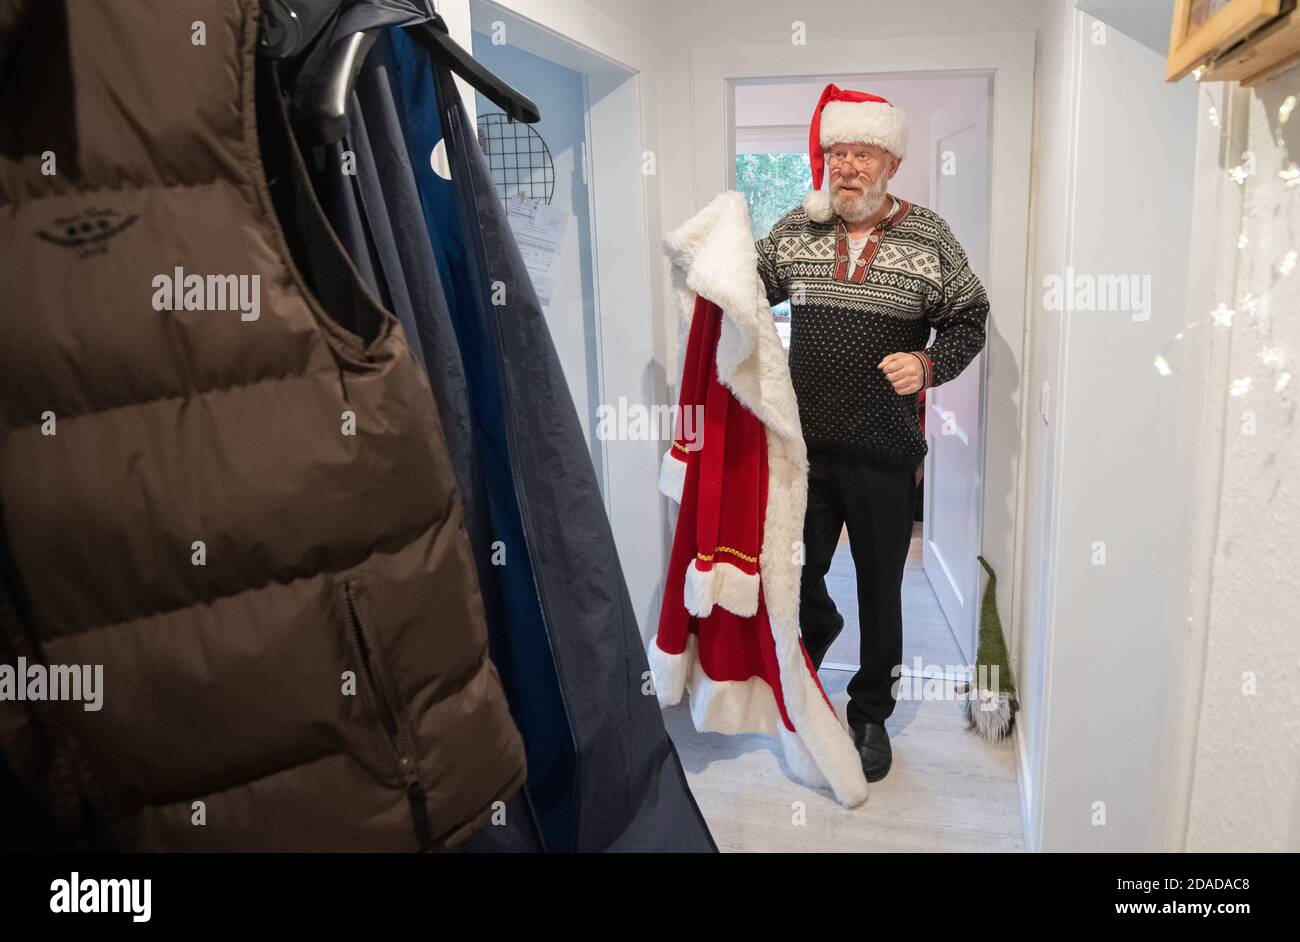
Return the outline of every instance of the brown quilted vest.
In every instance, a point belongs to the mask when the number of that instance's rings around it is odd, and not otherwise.
[[[0,499],[9,579],[27,639],[7,637],[8,649],[55,665],[103,665],[102,710],[77,702],[1,703],[0,742],[9,765],[38,790],[42,773],[33,715],[67,738],[77,780],[120,844],[135,849],[409,850],[455,844],[524,781],[523,749],[488,653],[483,607],[453,476],[430,388],[394,318],[369,297],[303,189],[280,189],[302,169],[291,160],[268,175],[259,143],[259,99],[267,87],[255,62],[258,0],[0,1]],[[304,244],[317,263],[314,277],[294,260]]]

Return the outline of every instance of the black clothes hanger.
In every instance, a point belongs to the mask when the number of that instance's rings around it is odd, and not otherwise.
[[[321,52],[321,58],[295,100],[295,119],[311,143],[327,144],[339,139],[347,132],[347,104],[359,70],[383,26],[375,26],[344,34]],[[435,59],[462,78],[505,112],[511,119],[531,124],[541,120],[537,104],[481,65],[449,35],[448,27],[440,14],[431,13],[424,21],[404,25],[411,37]],[[263,20],[260,54],[276,58],[287,58],[300,54],[344,5],[342,0],[262,0]]]
[[[450,37],[447,26],[440,15],[436,15],[431,21],[408,28],[413,38],[433,56],[504,111],[510,119],[529,124],[540,122],[540,111],[531,99],[502,80],[475,60],[472,55]]]

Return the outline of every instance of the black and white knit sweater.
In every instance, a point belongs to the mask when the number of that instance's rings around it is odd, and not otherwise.
[[[756,245],[759,271],[771,305],[790,299],[792,316],[789,362],[804,437],[811,456],[853,457],[881,467],[912,470],[923,460],[928,448],[919,427],[918,394],[898,395],[877,365],[887,354],[926,350],[933,363],[932,387],[958,376],[983,347],[989,303],[985,289],[971,269],[964,251],[945,221],[932,210],[899,199],[899,209],[873,233],[856,266],[852,261],[840,218],[823,211],[816,220],[801,206],[784,215]],[[932,326],[937,336],[933,344],[925,348]]]

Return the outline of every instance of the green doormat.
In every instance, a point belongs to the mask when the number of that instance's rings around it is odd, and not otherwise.
[[[981,600],[978,647],[972,684],[958,685],[958,693],[966,693],[963,702],[966,724],[989,742],[998,742],[1010,734],[1018,707],[1004,636],[996,605],[996,575],[986,559],[981,555],[976,557],[988,575],[988,581]]]

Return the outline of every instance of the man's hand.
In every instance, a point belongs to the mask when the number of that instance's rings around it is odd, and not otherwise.
[[[906,395],[916,393],[922,389],[924,378],[923,366],[917,356],[906,352],[889,354],[877,366],[883,371],[897,394]]]

